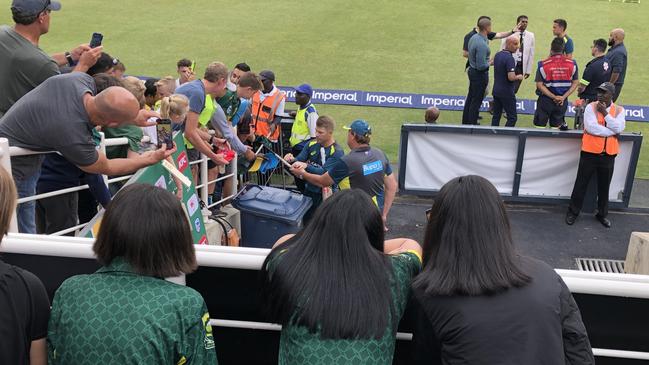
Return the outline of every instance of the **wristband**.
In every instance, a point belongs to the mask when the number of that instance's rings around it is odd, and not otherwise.
[[[69,66],[71,67],[75,66],[76,62],[73,59],[71,55],[71,53],[66,51],[65,53],[65,57]]]

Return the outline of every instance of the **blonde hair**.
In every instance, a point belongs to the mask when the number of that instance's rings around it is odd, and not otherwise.
[[[160,87],[161,86],[166,88],[170,94],[174,94],[176,86],[176,81],[174,77],[170,76],[166,76],[155,83],[156,87]]]
[[[123,87],[133,94],[138,101],[140,105],[140,109],[144,108],[145,100],[144,93],[146,89],[144,82],[136,77],[132,76],[128,76],[120,80],[123,86]]]
[[[221,62],[211,62],[207,67],[204,74],[204,79],[211,82],[215,83],[222,79],[227,79],[229,72],[227,66]]]
[[[189,100],[185,95],[179,94],[174,94],[170,96],[162,98],[161,101],[160,114],[161,118],[169,119],[171,115],[181,116],[187,113],[189,105]]]
[[[0,200],[0,238],[8,233],[12,217],[15,212],[16,207],[17,193],[13,180],[9,173],[4,168],[0,166],[0,197],[3,197]]]

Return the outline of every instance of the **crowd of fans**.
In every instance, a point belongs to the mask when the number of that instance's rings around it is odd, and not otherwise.
[[[263,148],[272,155],[280,141],[280,118],[295,117],[289,141],[291,152],[281,156],[290,163],[298,188],[315,201],[302,231],[279,239],[263,263],[263,307],[268,320],[283,325],[278,359],[281,364],[390,364],[394,353],[397,327],[410,296],[419,316],[414,336],[416,363],[594,363],[592,350],[577,306],[562,278],[544,263],[516,253],[504,204],[494,186],[481,176],[464,176],[451,180],[440,191],[429,214],[423,245],[409,239],[385,240],[386,221],[397,187],[386,154],[370,145],[372,129],[366,120],[355,120],[347,126],[347,156],[333,138],[334,118],[319,115],[311,100],[313,89],[308,83],[295,87],[297,111],[286,110],[286,94],[276,87],[274,71],[253,72],[248,64],[238,63],[231,71],[222,62],[210,62],[199,75],[194,62],[185,58],[177,62],[178,76],[143,80],[125,75],[125,65],[99,48],[81,45],[69,52],[48,56],[38,48],[39,37],[48,32],[50,13],[60,8],[60,3],[47,0],[13,0],[12,9],[15,27],[0,27],[0,47],[14,51],[0,58],[0,89],[7,92],[0,99],[0,137],[8,138],[11,145],[56,154],[12,156],[12,176],[0,167],[0,234],[5,235],[18,198],[88,183],[89,195],[66,195],[20,204],[17,210],[20,231],[48,233],[64,229],[97,212],[97,202],[107,208],[93,249],[102,268],[94,274],[71,277],[58,288],[51,307],[42,283],[31,272],[0,262],[0,334],[0,363],[15,364],[123,363],[212,364],[218,362],[206,305],[198,292],[163,279],[195,271],[197,266],[191,235],[180,197],[153,186],[132,184],[113,196],[100,175],[119,176],[168,159],[176,150],[158,140],[156,123],[167,118],[175,132],[182,133],[190,162],[204,155],[210,160],[208,179],[228,173],[232,154],[253,162]],[[519,18],[517,28],[508,34],[490,32],[490,18],[482,17],[467,46],[470,87],[465,122],[477,123],[477,110],[486,90],[484,67],[489,68],[487,39],[521,33],[503,42],[506,52],[529,54],[529,41],[523,41],[528,17]],[[608,130],[593,136],[608,138],[623,129],[611,100],[618,96],[625,74],[613,65],[620,87],[595,85],[596,104],[589,104],[594,123]],[[559,95],[547,87],[546,61],[539,62],[539,91],[559,107],[577,86],[565,23],[558,20],[551,53],[573,67],[568,92]],[[529,77],[530,67],[505,60],[506,81],[513,83]],[[98,150],[99,130],[107,137],[125,137],[130,143],[103,152]],[[512,126],[515,122],[515,109],[495,91],[494,120],[504,108]],[[426,112],[426,121],[435,122],[440,114],[434,107]],[[585,151],[592,154],[616,155],[605,143],[603,151]],[[571,211],[575,217],[581,207],[578,198]]]

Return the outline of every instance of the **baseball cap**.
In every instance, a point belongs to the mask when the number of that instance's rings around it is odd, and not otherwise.
[[[262,80],[267,79],[274,81],[275,81],[275,75],[273,71],[268,70],[264,70],[259,73],[259,75]]]
[[[300,85],[295,88],[295,91],[299,93],[306,94],[310,96],[312,95],[313,91],[311,85],[305,83]]]
[[[21,14],[28,15],[35,15],[48,9],[53,11],[57,11],[61,9],[61,5],[59,1],[41,0],[13,0],[11,6],[12,10]]]
[[[354,134],[361,136],[366,136],[371,134],[371,128],[368,122],[364,120],[360,119],[354,121],[348,126],[347,126],[342,127],[347,130],[351,130]]]
[[[615,92],[615,86],[613,83],[609,82],[604,82],[596,89],[601,90],[612,93],[613,95]]]

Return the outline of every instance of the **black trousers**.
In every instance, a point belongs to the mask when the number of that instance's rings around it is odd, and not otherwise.
[[[470,67],[467,72],[469,79],[469,88],[463,111],[462,124],[471,124],[475,125],[478,124],[479,111],[483,100],[489,79],[488,70],[484,71],[479,71]]]
[[[620,94],[623,87],[623,84],[617,84],[616,82],[615,87],[615,92],[613,98],[613,102],[616,102],[619,97]]]
[[[517,121],[517,117],[516,100],[515,96],[509,96],[505,97],[501,96],[497,96],[493,95],[493,109],[492,126],[500,126],[500,120],[503,110],[507,113],[507,118],[506,127],[514,127]]]
[[[50,234],[78,225],[77,209],[78,205],[78,193],[74,192],[66,194],[38,200],[36,203],[36,218],[37,232],[40,234]],[[66,234],[66,236],[74,236],[75,232]]]
[[[597,183],[598,207],[597,216],[606,217],[608,213],[608,201],[610,184],[613,174],[614,168],[615,156],[603,154],[595,154],[581,151],[579,165],[577,175],[570,202],[569,209],[573,214],[578,215],[582,208],[587,188],[591,177],[596,173]]]

